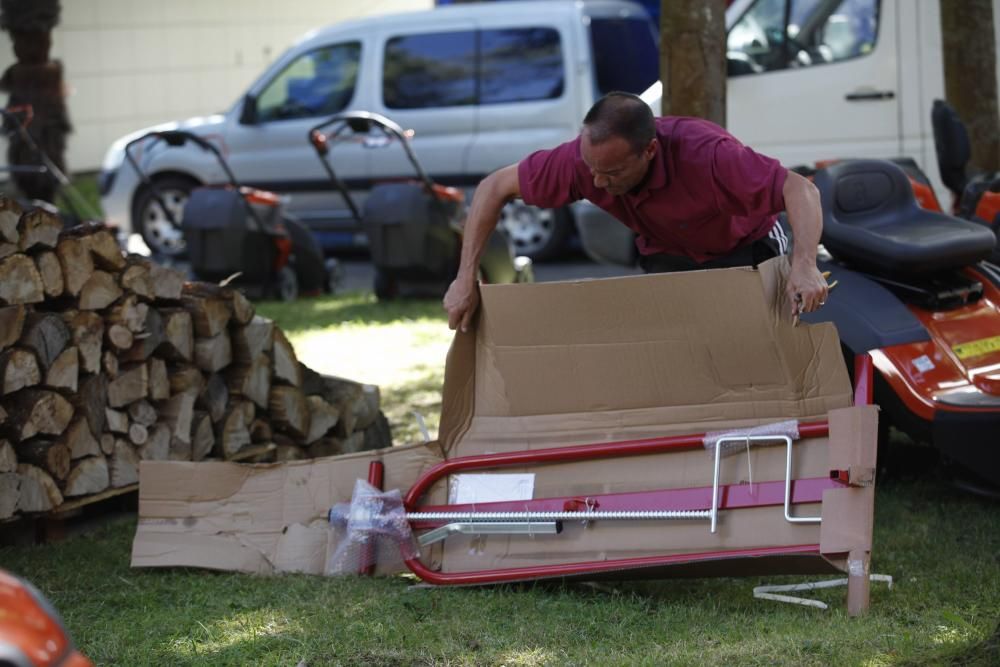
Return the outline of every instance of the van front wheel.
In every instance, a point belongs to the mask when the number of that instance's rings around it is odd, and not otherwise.
[[[536,261],[557,258],[564,253],[573,231],[573,221],[568,212],[563,210],[542,209],[519,202],[508,203],[502,210],[498,226],[508,238],[513,248],[513,254],[526,256]]]
[[[151,188],[145,187],[138,193],[133,210],[133,230],[138,232],[154,256],[177,258],[184,256],[186,249],[183,233],[180,226],[184,208],[192,190],[199,185],[195,180],[183,177],[171,175],[154,179],[155,190],[159,195],[159,201]]]

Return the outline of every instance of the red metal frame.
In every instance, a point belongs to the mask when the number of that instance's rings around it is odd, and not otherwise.
[[[704,448],[704,433],[535,450],[461,457],[443,461],[424,473],[405,495],[404,502],[407,511],[461,511],[474,509],[470,505],[419,506],[420,499],[440,479],[460,471],[491,469],[531,464],[561,463],[644,455]],[[436,572],[423,565],[418,556],[404,560],[407,567],[424,581],[438,585],[468,585],[571,576],[710,560],[778,555],[819,554],[818,543],[777,547],[715,551],[693,554],[678,554],[453,573]],[[477,504],[476,511],[505,511],[583,510],[589,507],[607,510],[648,509],[709,509],[712,501],[711,486],[611,494],[597,494],[584,499],[576,496]],[[784,503],[784,481],[755,483],[752,494],[746,484],[720,486],[719,509],[779,505]],[[837,471],[831,471],[829,478],[796,479],[792,485],[792,503],[821,502],[824,489],[844,487],[847,483]],[[869,404],[872,398],[873,364],[870,355],[859,355],[855,360],[855,405]],[[801,423],[798,431],[803,438],[825,437],[829,434],[828,421]],[[413,529],[423,529],[441,525],[440,521],[412,521]],[[368,482],[381,481],[381,469],[376,477],[373,463]]]

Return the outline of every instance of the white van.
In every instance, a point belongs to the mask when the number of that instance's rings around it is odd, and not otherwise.
[[[658,79],[657,30],[638,4],[614,0],[580,2],[550,1],[443,6],[427,11],[369,18],[342,23],[308,34],[273,63],[228,112],[150,129],[186,128],[220,144],[240,182],[290,195],[288,211],[307,223],[327,251],[364,244],[364,235],[334,191],[307,139],[307,131],[324,118],[346,109],[379,112],[415,133],[413,148],[426,171],[440,183],[472,188],[491,171],[517,161],[533,150],[555,145],[575,136],[586,110],[604,93],[615,89],[641,93]],[[102,201],[108,220],[128,232],[138,233],[152,250],[170,255],[183,251],[183,238],[123,157],[123,146],[145,130],[115,141],[105,157],[100,183]],[[141,152],[142,169],[155,180],[166,205],[179,214],[192,187],[224,180],[216,164],[196,146],[161,147]],[[543,211],[518,203],[505,208],[505,225],[518,253],[540,258],[556,253],[572,231],[573,222],[568,211]],[[401,150],[368,150],[360,144],[339,144],[330,154],[339,176],[361,198],[374,181],[411,175]]]
[[[727,129],[745,144],[792,167],[827,159],[913,157],[930,179],[940,202],[950,202],[950,195],[940,179],[930,119],[933,100],[945,97],[939,0],[734,0],[727,10],[727,56],[729,67],[727,94]],[[585,250],[595,260],[629,265],[637,258],[631,230],[608,221],[604,212],[582,202],[573,207]],[[657,114],[660,109],[661,85],[657,83],[642,95]]]

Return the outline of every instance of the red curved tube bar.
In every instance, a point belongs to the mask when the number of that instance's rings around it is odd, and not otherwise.
[[[429,488],[442,477],[462,470],[506,467],[527,464],[555,463],[628,456],[634,456],[701,448],[705,434],[693,434],[534,450],[461,457],[445,461],[433,467],[422,475],[404,497],[404,504],[408,511],[415,511],[419,501]],[[407,567],[422,580],[438,585],[483,584],[556,577],[658,566],[703,560],[819,552],[819,544],[685,554],[680,554],[512,568],[474,572],[442,573],[431,570],[421,563],[418,557],[404,560]],[[855,358],[855,405],[870,404],[872,395],[873,369],[871,357],[866,354]],[[803,438],[823,437],[829,434],[828,421],[801,423],[798,431]]]

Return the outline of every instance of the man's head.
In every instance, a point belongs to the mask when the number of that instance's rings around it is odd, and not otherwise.
[[[657,146],[654,117],[649,106],[638,97],[629,93],[613,92],[601,98],[588,112],[584,119],[581,135],[581,148],[582,158],[590,170],[596,187],[601,188],[613,195],[623,195],[640,184],[646,175],[650,162],[656,156]]]

